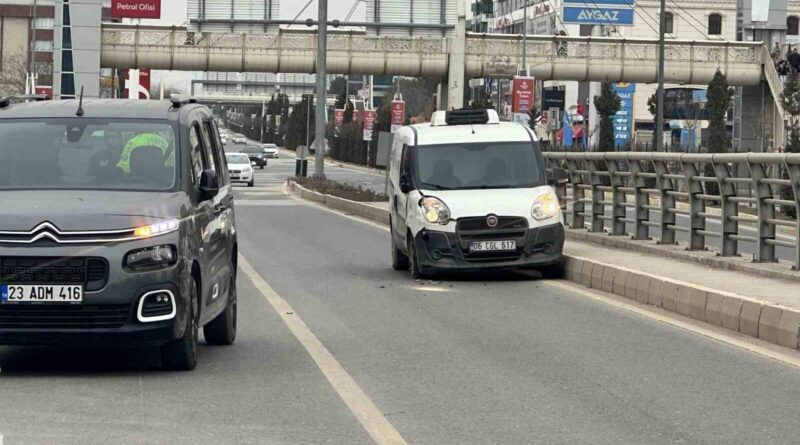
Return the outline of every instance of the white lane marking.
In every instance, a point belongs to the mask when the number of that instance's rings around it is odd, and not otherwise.
[[[283,320],[297,340],[301,343],[323,373],[331,385],[376,443],[380,445],[386,444],[407,445],[405,440],[383,415],[379,409],[369,398],[304,322],[286,300],[276,293],[245,258],[240,254],[238,263],[242,270]]]
[[[699,321],[684,318],[672,313],[662,311],[657,308],[621,300],[622,297],[618,297],[588,289],[576,284],[550,280],[542,283],[569,291],[629,312],[686,330],[718,341],[777,361],[787,365],[800,368],[800,353],[774,345],[719,327],[712,326]]]

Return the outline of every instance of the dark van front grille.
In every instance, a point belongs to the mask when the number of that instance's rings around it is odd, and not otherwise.
[[[128,319],[129,313],[129,305],[106,305],[100,306],[78,305],[42,305],[20,304],[2,304],[0,308],[0,329],[112,329],[121,327]]]
[[[0,257],[0,283],[5,284],[83,284],[86,291],[94,291],[104,288],[108,278],[108,266],[105,260],[98,258],[72,257],[13,257]]]
[[[513,261],[518,259],[522,256],[526,242],[528,229],[527,219],[523,217],[507,216],[497,216],[498,221],[496,227],[489,227],[486,216],[481,217],[475,217],[461,218],[457,220],[456,232],[461,250],[465,260],[472,262],[488,263],[492,262]],[[517,250],[501,252],[470,252],[470,244],[474,241],[489,241],[492,240],[514,240],[517,246]]]

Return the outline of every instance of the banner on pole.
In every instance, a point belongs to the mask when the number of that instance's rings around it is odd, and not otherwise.
[[[374,128],[374,124],[377,117],[377,110],[364,110],[364,116],[363,139],[365,141],[371,141]]]
[[[392,133],[396,132],[398,128],[402,127],[405,123],[405,102],[401,100],[396,100],[391,102],[391,131]]]
[[[532,77],[514,76],[513,81],[512,113],[519,113],[526,114],[530,112],[534,105],[535,97],[535,79]]]

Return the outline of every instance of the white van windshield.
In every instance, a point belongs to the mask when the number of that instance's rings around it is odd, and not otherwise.
[[[415,168],[418,186],[422,189],[447,190],[505,188],[530,188],[542,185],[543,181],[540,166],[531,143],[518,142],[480,143],[453,145],[419,146],[415,151]]]

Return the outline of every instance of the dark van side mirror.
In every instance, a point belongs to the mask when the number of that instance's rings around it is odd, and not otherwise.
[[[413,190],[409,177],[405,174],[400,177],[399,183],[400,189],[402,193],[406,194],[412,191]]]
[[[548,184],[552,186],[556,186],[561,184],[566,183],[569,178],[568,172],[562,168],[555,168],[547,171],[547,178]]]
[[[212,199],[219,193],[219,180],[216,171],[209,169],[202,171],[199,185],[200,197],[201,202]]]

